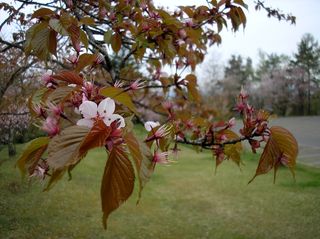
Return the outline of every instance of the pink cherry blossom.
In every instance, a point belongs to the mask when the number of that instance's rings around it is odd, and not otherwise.
[[[89,100],[85,101],[80,105],[79,110],[83,117],[83,119],[78,120],[77,125],[82,126],[86,126],[90,128],[92,128],[93,125],[96,119],[102,119],[106,125],[106,126],[110,126],[112,122],[117,121],[119,121],[118,125],[118,129],[119,128],[125,127],[125,123],[124,119],[121,115],[117,114],[114,114],[115,108],[115,101],[110,98],[106,98],[100,102],[98,106],[95,102]]]
[[[157,120],[157,122],[152,121],[148,121],[146,122],[145,122],[144,126],[147,131],[150,131],[155,128],[161,125],[160,124]]]
[[[58,122],[59,121],[55,118],[51,117],[47,117],[45,122],[43,124],[42,128],[46,133],[47,131],[48,135],[52,137],[56,135],[60,132],[60,128]]]
[[[156,163],[165,164],[169,163],[168,158],[168,154],[169,156],[168,152],[159,152],[155,151],[153,157],[153,162]]]

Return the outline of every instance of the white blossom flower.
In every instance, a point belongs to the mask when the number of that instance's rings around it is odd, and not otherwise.
[[[82,126],[86,126],[90,128],[92,128],[93,125],[95,120],[99,118],[103,120],[106,125],[106,126],[110,126],[112,122],[117,121],[119,121],[118,128],[120,128],[125,127],[125,123],[124,119],[121,115],[117,114],[114,114],[115,108],[115,101],[110,98],[106,98],[100,102],[98,106],[95,102],[89,100],[85,101],[79,106],[79,110],[83,117],[83,119],[78,120],[77,125]]]
[[[150,131],[158,126],[160,126],[160,124],[157,120],[157,122],[152,121],[148,121],[146,122],[145,122],[144,126],[147,131]]]

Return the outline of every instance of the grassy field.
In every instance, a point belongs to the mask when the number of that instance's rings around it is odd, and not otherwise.
[[[128,202],[110,216],[107,231],[102,230],[99,191],[101,177],[106,159],[105,152],[98,150],[92,151],[88,156],[74,171],[72,182],[64,178],[50,192],[42,192],[43,185],[38,182],[29,183],[21,180],[18,170],[14,168],[15,159],[7,159],[3,150],[0,155],[0,238],[162,238],[166,239],[193,238],[250,238],[254,239],[265,238],[320,238],[320,170],[307,167],[297,166],[297,182],[295,184],[288,170],[281,169],[276,184],[272,184],[272,175],[260,176],[251,184],[247,185],[248,180],[253,176],[257,162],[257,156],[249,154],[244,156],[245,165],[241,171],[231,162],[224,162],[214,176],[214,162],[209,153],[197,154],[188,148],[183,148],[178,161],[168,166],[158,165],[151,180],[143,192],[141,203],[136,207],[137,191]]]

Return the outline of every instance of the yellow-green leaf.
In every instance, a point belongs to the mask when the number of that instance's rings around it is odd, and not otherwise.
[[[83,24],[91,26],[95,25],[95,22],[93,18],[89,17],[84,17],[80,19],[80,22]]]
[[[45,151],[47,147],[49,142],[49,138],[47,137],[39,137],[29,142],[24,150],[22,154],[19,158],[16,165],[17,165],[21,172],[23,176],[25,175],[27,170],[28,170],[29,174],[32,174],[36,166],[42,155]]]
[[[129,108],[130,110],[136,114],[137,112],[135,107],[129,94],[122,89],[121,88],[111,87],[107,87],[100,90],[100,94],[106,97],[109,97],[115,100]]]

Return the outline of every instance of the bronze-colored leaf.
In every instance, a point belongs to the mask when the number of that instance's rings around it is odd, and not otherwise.
[[[87,66],[92,65],[97,58],[97,55],[96,54],[92,54],[84,53],[85,54],[81,54],[78,60],[78,61],[75,71],[79,72],[84,68]]]
[[[28,170],[29,174],[32,174],[38,162],[43,154],[47,148],[49,141],[49,137],[39,137],[29,142],[26,148],[23,152],[21,156],[19,158],[16,164],[20,170],[22,175],[24,176]]]
[[[138,173],[139,187],[139,191],[138,200],[137,202],[138,204],[141,197],[141,194],[144,187],[149,180],[154,170],[153,164],[152,159],[153,161],[153,156],[150,150],[146,145],[145,143],[141,142],[139,142],[132,132],[125,134],[124,139],[128,147],[130,153],[134,161],[136,169]]]
[[[105,230],[107,227],[107,222],[108,216],[124,202],[129,198],[133,191],[134,185],[134,170],[130,161],[123,147],[119,146],[113,148],[110,153],[105,168],[101,186],[101,194],[103,217],[103,223]]]
[[[97,120],[94,124],[92,128],[88,134],[86,136],[80,146],[79,151],[79,156],[85,155],[87,151],[96,147],[101,147],[105,145],[106,141],[110,134],[112,130],[111,127],[106,126],[104,122],[101,120]]]
[[[41,18],[46,16],[50,16],[55,14],[55,12],[48,8],[41,8],[35,11],[34,12],[31,17],[32,18]]]
[[[186,76],[185,79],[187,82],[187,86],[189,94],[194,101],[199,102],[201,99],[200,95],[197,88],[197,79],[195,75],[191,74],[190,74]]]
[[[48,158],[47,160],[49,167],[55,170],[59,170],[67,167],[71,165],[75,164],[81,159],[79,153],[80,146],[84,139],[86,137],[90,130],[88,127],[80,126],[72,126],[65,129],[58,135],[53,138],[49,144],[48,149]]]
[[[119,33],[116,33],[112,35],[111,38],[111,45],[113,50],[117,53],[118,53],[121,48],[122,43],[121,36]]]
[[[47,102],[50,102],[56,105],[60,104],[58,103],[63,103],[64,101],[68,99],[68,98],[72,93],[72,92],[77,90],[80,88],[77,88],[69,86],[62,86],[55,89],[49,94],[47,98]]]
[[[75,72],[71,71],[62,71],[57,74],[52,76],[54,79],[67,82],[67,83],[72,84],[83,85],[83,78],[79,76],[80,75]]]
[[[260,158],[259,164],[256,170],[256,174],[254,176],[249,182],[249,183],[253,181],[256,176],[267,173],[274,167],[274,180],[275,182],[276,172],[280,164],[284,164],[289,168],[292,173],[294,178],[294,169],[296,162],[296,158],[298,154],[298,144],[296,140],[292,134],[287,130],[281,127],[277,126],[270,127],[270,136]]]
[[[57,33],[55,31],[51,30],[49,34],[49,44],[48,42],[49,51],[51,54],[56,55],[57,41]]]

